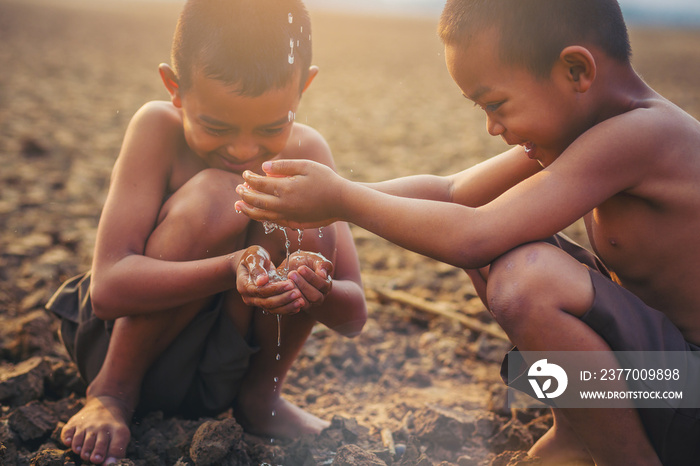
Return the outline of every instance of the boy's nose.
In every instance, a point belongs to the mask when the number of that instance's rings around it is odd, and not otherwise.
[[[242,162],[255,158],[259,152],[259,145],[251,138],[239,138],[228,144],[227,149],[229,155]]]
[[[505,132],[505,127],[494,119],[490,117],[487,117],[487,130],[490,135],[495,136],[499,136]]]

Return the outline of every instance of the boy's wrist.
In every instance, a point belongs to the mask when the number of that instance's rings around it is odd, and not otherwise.
[[[234,282],[237,278],[238,269],[243,259],[243,255],[246,250],[240,250],[227,255],[228,262],[230,266],[230,272],[232,273]]]
[[[354,204],[360,199],[364,190],[369,188],[360,183],[355,182],[342,178],[341,177],[336,191],[335,189],[336,194],[333,204],[332,221],[347,221],[353,223],[352,213]]]

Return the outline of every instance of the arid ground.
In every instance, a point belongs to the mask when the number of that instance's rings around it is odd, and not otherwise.
[[[169,45],[180,3],[70,0],[0,0],[0,404],[0,463],[48,465],[81,464],[56,441],[58,429],[82,404],[85,388],[58,341],[55,321],[43,311],[44,304],[64,279],[90,268],[96,228],[112,170],[129,117],[147,100],[168,98],[157,73],[158,63],[169,61]],[[317,465],[325,464],[482,465],[524,464],[524,453],[552,422],[546,410],[509,410],[498,373],[501,359],[509,347],[479,301],[464,272],[405,251],[354,227],[370,315],[363,334],[347,340],[320,326],[312,335],[284,386],[284,396],[333,424],[322,434],[293,441],[272,440],[244,435],[230,411],[214,419],[185,420],[154,413],[135,421],[126,465],[250,464]],[[313,11],[315,61],[322,71],[305,96],[296,119],[322,131],[333,150],[339,173],[354,180],[372,181],[418,173],[446,174],[461,170],[504,149],[502,140],[487,135],[483,114],[464,99],[446,72],[442,48],[435,34],[437,18],[402,18],[355,16]],[[695,116],[700,115],[700,31],[632,29],[635,67],[653,87]],[[578,223],[568,233],[586,243]],[[440,225],[435,225],[435,240],[440,242]]]

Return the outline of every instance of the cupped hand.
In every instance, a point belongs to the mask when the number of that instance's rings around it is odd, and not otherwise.
[[[336,214],[342,178],[326,165],[307,160],[279,160],[263,163],[263,169],[268,176],[261,176],[249,171],[242,173],[245,183],[240,185],[236,189],[242,200],[236,203],[237,210],[258,221],[271,221],[284,226],[303,229],[324,226],[337,221]]]
[[[300,291],[292,280],[275,281],[269,278],[276,273],[276,269],[270,258],[269,253],[263,248],[259,246],[251,246],[244,251],[237,269],[237,290],[246,305],[260,308],[269,312],[279,314],[292,314],[297,312],[304,306],[305,302]]]
[[[322,304],[326,296],[332,291],[332,282],[333,264],[321,254],[307,251],[298,251],[290,255],[289,259],[288,278],[293,281],[304,299],[303,310]],[[287,260],[280,267],[285,267]]]

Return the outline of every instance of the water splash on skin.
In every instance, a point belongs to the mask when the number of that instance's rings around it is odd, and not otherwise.
[[[286,258],[286,263],[285,267],[282,272],[281,279],[286,279],[289,271],[289,266],[290,248],[291,243],[288,236],[287,230],[286,228],[272,222],[264,221],[263,224],[265,234],[270,234],[276,230],[281,230],[283,233],[285,238]],[[280,278],[279,272],[271,272],[267,274],[272,278],[276,280]]]

